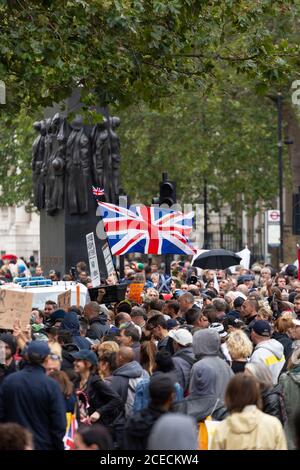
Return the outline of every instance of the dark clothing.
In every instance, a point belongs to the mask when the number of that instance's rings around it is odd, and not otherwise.
[[[169,354],[173,354],[174,352],[173,345],[173,341],[170,337],[166,336],[166,337],[158,341],[157,348],[158,351],[165,349],[171,353]]]
[[[138,342],[136,342],[132,344],[131,348],[132,348],[134,353],[134,357],[135,361],[138,361],[136,362],[140,363],[140,352],[141,344]]]
[[[231,318],[240,320],[241,319],[240,314],[240,312],[236,310],[231,310],[233,311],[228,312],[228,314],[226,314],[225,318],[231,317]]]
[[[284,349],[284,355],[286,360],[290,357],[293,351],[292,346],[293,341],[287,334],[281,333],[274,331],[272,337],[274,339],[278,341],[283,345]]]
[[[254,316],[250,316],[243,319],[245,323],[248,327],[249,332],[251,333],[253,326],[256,321],[256,318],[257,314],[256,312]]]
[[[123,407],[120,397],[107,383],[101,380],[99,376],[92,374],[89,378],[85,388],[84,388],[83,392],[87,395],[89,404],[88,413],[90,417],[96,410],[101,415],[98,423],[108,426],[112,425],[115,420],[122,411]],[[75,383],[75,389],[79,390],[79,378]]]
[[[0,393],[0,421],[17,423],[31,431],[34,437],[34,445],[36,450],[64,450],[63,440],[66,430],[66,408],[64,398],[57,382],[53,379],[46,376],[45,369],[41,366],[35,366],[26,364],[22,370],[10,375],[3,381]]]
[[[236,374],[236,373],[243,372],[244,372],[247,361],[232,361],[231,366],[232,371]]]
[[[183,348],[177,351],[173,356],[173,361],[175,368],[178,382],[181,386],[184,392],[187,391],[189,385],[191,369],[196,360],[193,351],[193,347],[191,346],[189,347]]]
[[[130,450],[142,450],[144,451],[147,447],[147,442],[151,431],[153,426],[158,419],[166,412],[150,404],[148,407],[136,413],[128,419],[124,429],[123,442],[123,449]]]
[[[74,366],[74,358],[72,354],[79,351],[79,347],[77,345],[73,344],[67,344],[62,346],[62,364],[61,368],[64,372],[70,369],[73,370]]]
[[[182,401],[174,404],[174,411],[185,414],[194,418],[199,422],[203,421],[209,416],[211,416],[213,420],[221,421],[227,417],[228,413],[223,401],[216,398],[216,396],[212,395],[195,396],[194,394],[191,394]]]
[[[283,389],[281,384],[277,384],[276,386],[268,390],[263,391],[261,395],[263,403],[263,407],[262,411],[270,415],[277,417],[284,426],[286,419],[286,413],[284,401]]]
[[[107,317],[105,313],[100,313],[98,317],[94,318],[89,321],[89,327],[87,331],[86,337],[91,338],[89,339],[97,340],[95,339],[101,340],[103,336],[107,334],[109,330],[109,326],[107,322]]]
[[[132,379],[146,378],[149,375],[143,369],[139,363],[135,361],[132,361],[120,367],[113,372],[111,384],[112,389],[116,391],[121,398],[124,405],[126,404],[128,393],[128,388],[129,380]]]
[[[9,366],[4,365],[0,365],[0,385],[7,376],[15,372],[17,372],[17,367],[15,361],[13,360],[10,364]]]
[[[85,338],[81,336],[80,335],[80,326],[79,321],[76,314],[74,312],[70,312],[68,313],[67,313],[62,321],[60,326],[60,330],[65,331],[70,331],[72,334],[72,343],[74,343],[77,347],[78,345],[79,350],[84,349],[90,349],[91,343]]]

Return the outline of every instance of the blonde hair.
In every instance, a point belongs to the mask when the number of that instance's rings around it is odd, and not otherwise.
[[[265,307],[261,307],[260,309],[259,307],[257,318],[260,319],[265,320],[269,322],[272,320],[273,315],[272,310]]]
[[[119,350],[119,345],[114,341],[106,341],[102,343],[97,345],[96,352],[99,358],[106,352],[118,352]]]
[[[244,359],[248,358],[251,354],[253,349],[253,345],[245,333],[241,330],[235,330],[230,333],[226,342],[231,358],[235,360],[243,358]]]
[[[281,333],[285,333],[291,328],[294,326],[292,318],[287,317],[283,317],[281,316],[275,321],[274,328],[275,331]]]

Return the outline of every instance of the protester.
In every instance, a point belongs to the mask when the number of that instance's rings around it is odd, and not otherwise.
[[[111,386],[114,391],[121,397],[122,403],[125,408],[125,413],[128,417],[132,412],[136,388],[138,383],[143,379],[148,377],[148,373],[144,370],[138,362],[134,360],[134,353],[132,349],[128,347],[121,347],[117,355],[117,369],[114,370],[112,375]]]
[[[254,323],[251,334],[251,339],[255,345],[255,348],[249,362],[261,362],[268,366],[272,375],[273,384],[276,385],[280,373],[284,365],[285,361],[284,352],[283,354],[284,349],[281,343],[274,339],[271,339],[271,327],[269,323],[263,320],[259,320]]]
[[[53,300],[49,300],[45,302],[44,311],[44,315],[46,318],[46,319],[50,317],[53,312],[57,309],[57,305],[56,302],[52,301]]]
[[[254,378],[238,372],[229,382],[225,397],[225,403],[230,415],[217,426],[212,441],[212,450],[287,450],[286,442],[282,426],[278,419],[260,411],[260,395],[258,383]]]
[[[247,335],[241,330],[236,329],[229,334],[226,344],[231,358],[231,362],[230,364],[232,369],[234,373],[243,372],[248,360],[251,355],[253,350],[253,346]]]
[[[98,362],[96,354],[92,351],[83,349],[73,354],[75,361],[75,371],[78,375],[78,379],[74,383],[77,396],[79,400],[80,421],[85,424],[98,423],[108,427],[112,425],[114,421],[122,411],[123,408],[120,396],[95,373],[98,366]]]
[[[88,326],[87,337],[94,340],[101,340],[107,333],[109,329],[109,325],[107,323],[107,318],[106,314],[101,311],[100,305],[96,302],[90,302],[84,306],[83,314],[85,318],[88,322]]]
[[[119,351],[114,351],[104,350],[101,355],[99,359],[99,374],[100,376],[106,383],[111,384],[111,383],[113,379],[113,372],[118,368],[117,359],[117,352]]]
[[[141,346],[139,340],[140,340],[140,336],[139,332],[138,327],[137,327],[130,323],[131,324],[125,324],[125,326],[121,328],[120,329],[120,335],[119,339],[120,345],[129,347],[133,349],[134,355],[134,359],[138,362],[140,362],[140,348]]]
[[[219,355],[221,342],[219,334],[212,329],[204,329],[196,332],[193,337],[193,350],[197,361],[192,368],[191,373],[191,383],[193,380],[193,376],[197,371],[198,367],[201,363],[203,361],[217,371],[216,394],[218,398],[223,400],[228,383],[233,374],[231,369],[224,359],[220,359]]]
[[[292,318],[285,318],[281,316],[275,321],[274,326],[274,331],[272,335],[272,338],[276,340],[282,344],[284,348],[284,354],[286,361],[289,358],[293,351],[292,345],[293,341],[290,337],[289,335],[289,331],[293,328],[293,322]]]
[[[141,343],[140,354],[140,363],[143,368],[147,371],[149,375],[152,375],[156,364],[155,359],[157,348],[154,342],[152,341],[145,341]]]
[[[175,404],[175,410],[193,417],[199,422],[202,422],[209,416],[216,420],[224,419],[227,413],[223,400],[217,396],[217,370],[209,364],[205,363],[205,361],[200,361],[193,372],[192,378],[190,384],[188,396],[183,400]]]
[[[158,340],[157,347],[158,350],[165,349],[172,353],[173,353],[173,348],[172,344],[171,339],[168,332],[166,320],[164,318],[162,314],[158,314],[151,317],[148,321],[146,325],[146,329],[151,332],[152,335],[155,340]]]
[[[256,378],[259,383],[262,401],[262,411],[278,418],[282,425],[284,425],[287,417],[286,412],[285,403],[282,384],[273,385],[271,373],[269,369],[265,364],[261,363],[247,363],[245,369],[245,373],[251,375]]]
[[[78,319],[76,313],[72,312],[67,312],[69,313],[66,313],[60,325],[60,330],[63,331],[70,331],[72,335],[72,343],[78,346],[79,349],[90,349],[91,344],[86,338],[81,336],[80,333],[80,324]]]
[[[0,422],[11,422],[19,424],[32,432],[34,439],[34,446],[36,450],[63,450],[63,438],[66,430],[65,407],[63,396],[58,384],[51,378],[46,376],[45,371],[50,350],[47,344],[43,342],[33,341],[29,345],[25,353],[26,364],[22,370],[18,372],[10,374],[3,382],[0,391]]]
[[[76,433],[74,443],[75,441],[75,450],[85,450],[83,451],[92,450],[100,450],[102,451],[113,450],[114,448],[111,436],[107,429],[103,425],[96,424],[92,426],[84,426],[80,427]]]
[[[0,424],[0,451],[16,451],[34,450],[33,437],[31,433],[26,429],[18,424],[14,423],[9,423],[5,424]]]
[[[182,329],[174,330],[170,331],[169,337],[173,339],[173,347],[175,352],[173,356],[173,362],[174,364],[178,382],[181,386],[184,392],[187,392],[190,380],[190,375],[191,369],[196,360],[193,351],[193,338],[191,334],[188,330],[181,328]]]
[[[176,413],[169,414],[169,413],[161,417],[153,427],[149,439],[147,448],[150,450],[175,450],[179,451],[196,450],[198,449],[198,431],[194,420],[188,416]],[[177,432],[179,428],[181,432]]]
[[[130,417],[125,425],[123,439],[123,448],[127,450],[146,450],[148,438],[154,424],[159,418],[162,415],[170,410],[172,406],[174,398],[174,385],[172,379],[166,375],[157,375],[150,378],[149,391],[150,401],[149,406],[137,412]]]
[[[287,416],[287,420],[285,428],[287,439],[289,449],[294,449],[298,448],[298,443],[295,428],[295,419],[296,413],[300,411],[300,349],[296,349],[293,353],[289,360],[288,365],[288,371],[280,376],[279,381],[283,388],[283,392],[285,403]]]
[[[15,337],[9,333],[0,333],[0,339],[4,344],[5,350],[5,354],[4,363],[0,365],[0,386],[5,377],[17,371],[17,367],[14,358],[17,349],[17,345]]]

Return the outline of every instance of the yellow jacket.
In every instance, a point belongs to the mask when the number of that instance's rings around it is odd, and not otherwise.
[[[277,418],[264,413],[258,409],[255,405],[245,407],[241,413],[234,413],[221,422],[217,427],[213,437],[211,449],[214,450],[287,450],[287,446],[282,426],[280,422]]]

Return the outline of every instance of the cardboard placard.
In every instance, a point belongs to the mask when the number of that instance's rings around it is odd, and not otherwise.
[[[141,295],[143,291],[144,287],[144,283],[132,283],[131,285],[130,283],[129,299],[140,304],[142,303],[142,299]]]
[[[63,310],[68,311],[68,309],[71,305],[71,290],[68,290],[58,295],[58,307]]]
[[[4,289],[0,289],[0,328],[13,330],[14,326],[15,320],[20,320],[21,329],[25,331],[27,326],[30,322],[32,307],[32,301],[33,297],[32,293],[25,290],[22,292],[17,292],[13,290]]]

